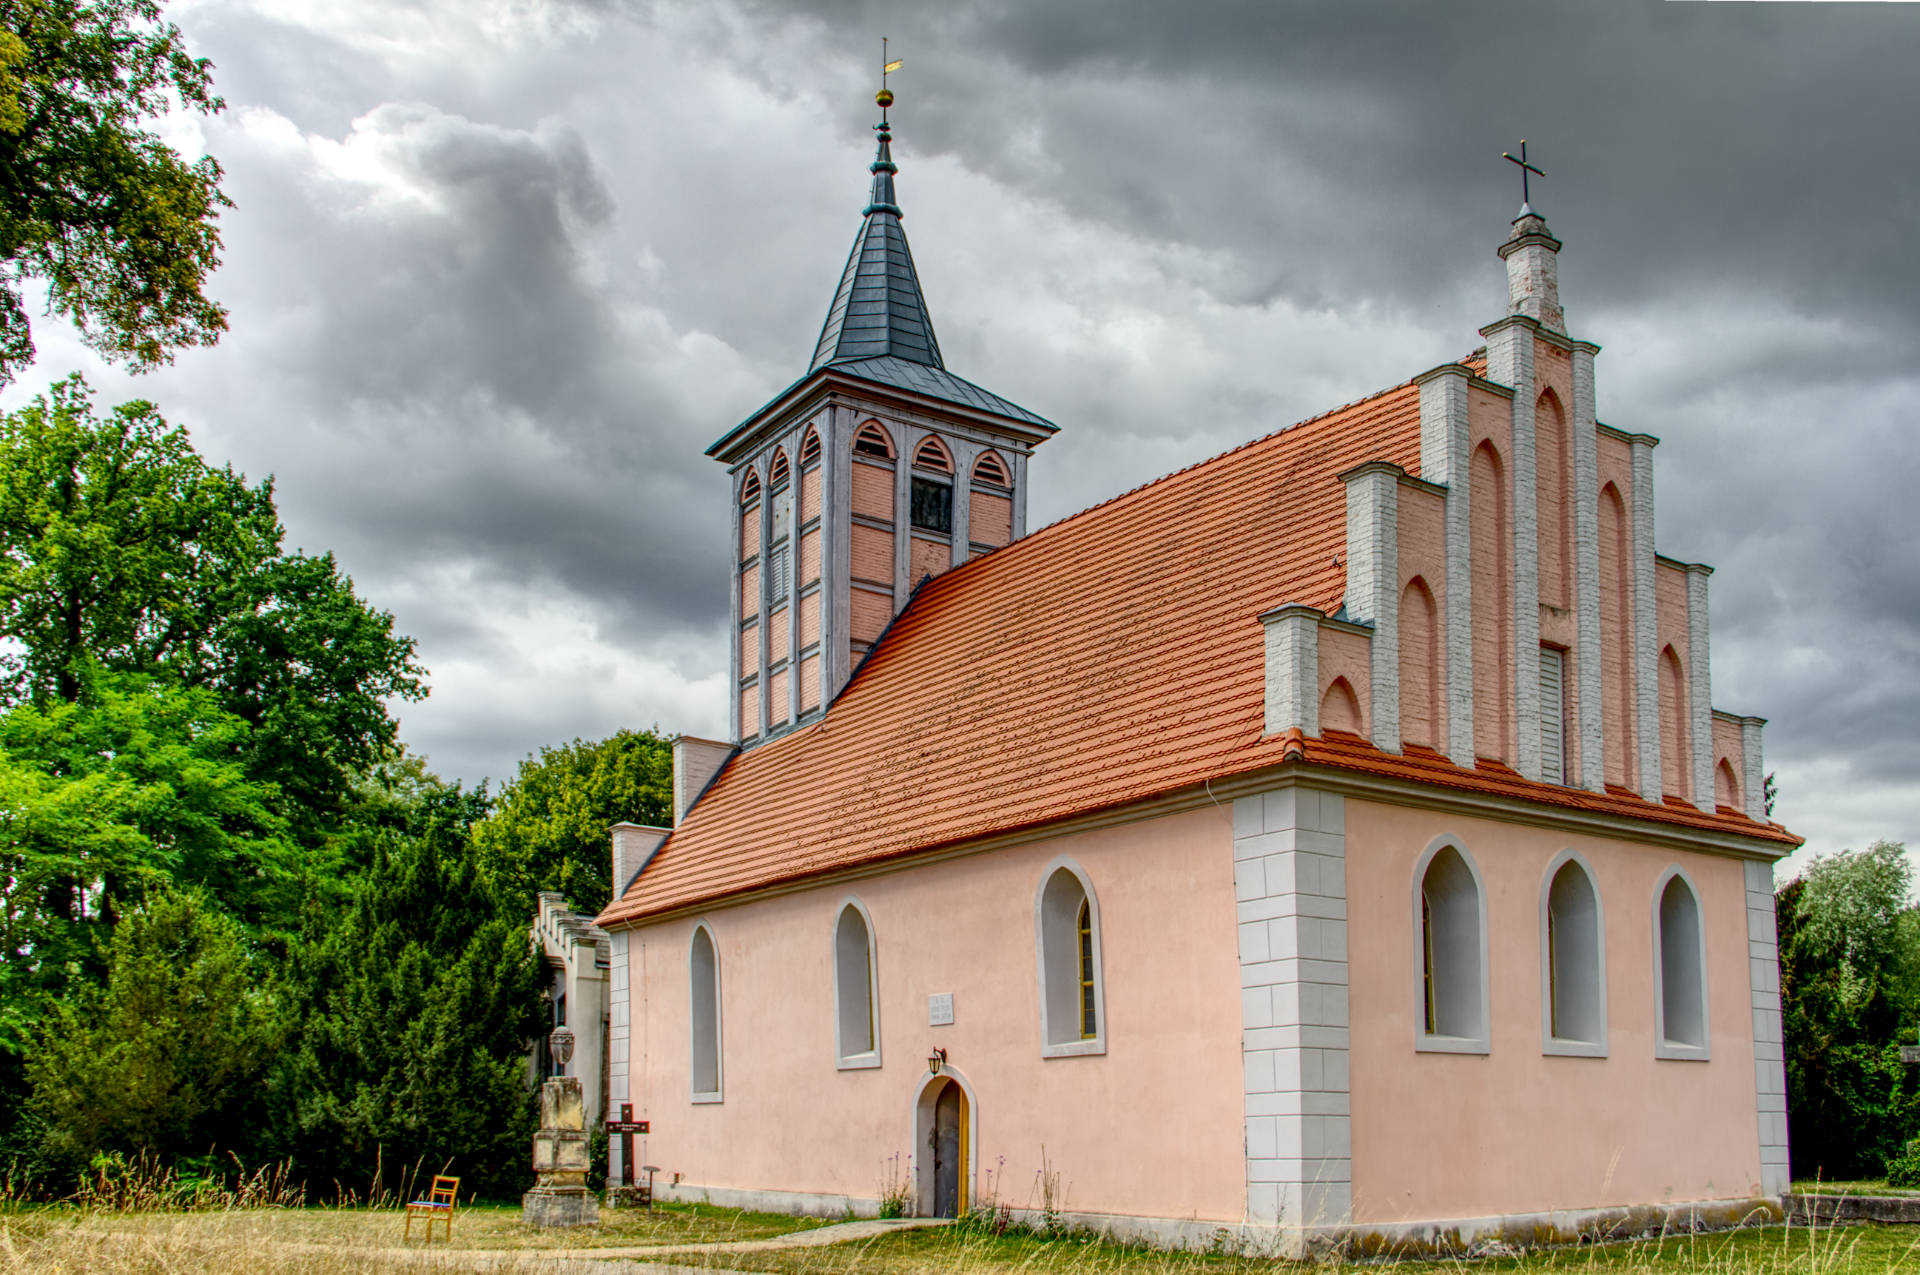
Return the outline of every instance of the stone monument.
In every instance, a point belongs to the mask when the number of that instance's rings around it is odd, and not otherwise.
[[[558,1077],[544,1080],[540,1096],[540,1126],[533,1140],[533,1167],[537,1177],[535,1187],[523,1196],[523,1219],[532,1226],[541,1228],[598,1225],[598,1201],[584,1184],[590,1160],[583,1093],[577,1077]],[[557,1027],[549,1039],[553,1057],[563,1065],[570,1058],[574,1042],[571,1030]]]

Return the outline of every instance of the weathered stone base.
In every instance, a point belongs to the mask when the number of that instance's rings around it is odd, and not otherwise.
[[[1338,1253],[1354,1257],[1491,1256],[1560,1245],[1629,1239],[1645,1235],[1703,1232],[1782,1223],[1787,1217],[1781,1198],[1757,1197],[1744,1199],[1594,1208],[1461,1219],[1315,1226],[1292,1226],[1057,1210],[1051,1220],[1065,1228],[1163,1249],[1235,1252],[1250,1255],[1293,1257]],[[879,1200],[858,1197],[664,1183],[655,1188],[658,1199],[813,1216],[877,1216]],[[1013,1224],[1039,1226],[1048,1221],[1038,1209],[1012,1208],[1006,1211]]]
[[[605,1203],[608,1208],[622,1208],[651,1207],[651,1197],[645,1188],[640,1186],[611,1186],[607,1189]]]
[[[523,1195],[523,1221],[537,1228],[554,1228],[598,1225],[598,1202],[595,1196],[583,1187],[537,1187]]]
[[[1920,1224],[1920,1196],[1861,1196],[1829,1194],[1795,1195],[1788,1196],[1791,1219],[1800,1224],[1863,1221],[1889,1223]]]

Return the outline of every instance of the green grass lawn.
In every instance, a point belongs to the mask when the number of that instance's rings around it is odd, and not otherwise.
[[[1920,1190],[1909,1188],[1894,1188],[1889,1186],[1885,1180],[1863,1180],[1841,1181],[1802,1180],[1792,1183],[1792,1191],[1796,1194],[1882,1195],[1893,1196],[1920,1196]]]

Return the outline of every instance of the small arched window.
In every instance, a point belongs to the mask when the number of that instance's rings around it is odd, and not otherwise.
[[[890,437],[878,422],[870,420],[861,425],[856,432],[853,443],[854,454],[882,460],[893,460],[894,452]]]
[[[790,481],[790,467],[784,450],[776,449],[770,470],[770,490],[776,496],[788,488]]]
[[[722,1101],[722,1077],[720,974],[717,952],[710,929],[703,923],[695,926],[689,949],[691,1072],[692,1100],[697,1103]]]
[[[1590,871],[1579,857],[1568,851],[1557,859],[1549,872],[1542,894],[1542,974],[1545,1053],[1605,1057],[1607,1036],[1603,915],[1599,895]]]
[[[821,456],[821,444],[817,429],[809,427],[803,439],[800,451],[800,464],[803,469],[818,463]]]
[[[743,507],[751,505],[759,499],[761,492],[761,484],[757,472],[749,470],[741,485],[740,496],[740,503]]]
[[[1443,1052],[1488,1053],[1487,1001],[1488,997],[1484,897],[1476,869],[1464,851],[1448,840],[1436,843],[1419,862],[1414,891],[1417,991],[1417,1049]]]
[[[984,451],[977,460],[973,472],[973,481],[976,483],[1006,488],[1011,486],[1011,481],[1006,467],[997,454],[991,451]]]
[[[1342,676],[1334,679],[1323,696],[1319,709],[1321,731],[1338,730],[1356,734],[1364,733],[1359,701],[1346,678]]]
[[[1709,1056],[1703,923],[1697,894],[1682,869],[1673,868],[1663,877],[1654,900],[1654,949],[1656,980],[1656,1057],[1704,1061]]]
[[[915,452],[913,463],[914,467],[950,475],[953,471],[953,462],[945,447],[937,437],[930,435],[924,439]]]
[[[855,900],[848,900],[838,912],[834,932],[834,983],[838,1064],[841,1070],[879,1067],[880,1063],[879,1039],[877,1030],[876,967],[872,927],[864,908]]]
[[[1099,911],[1097,900],[1085,875],[1069,861],[1059,860],[1045,873],[1036,901],[1036,940],[1042,1026],[1043,1056],[1054,1057],[1105,1053],[1104,987],[1101,976]]]

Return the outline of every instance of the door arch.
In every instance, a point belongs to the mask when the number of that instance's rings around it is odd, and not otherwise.
[[[972,1205],[972,1170],[976,1162],[977,1108],[973,1090],[962,1075],[950,1067],[943,1067],[940,1073],[923,1076],[913,1104],[915,1214],[922,1216],[962,1217]]]

